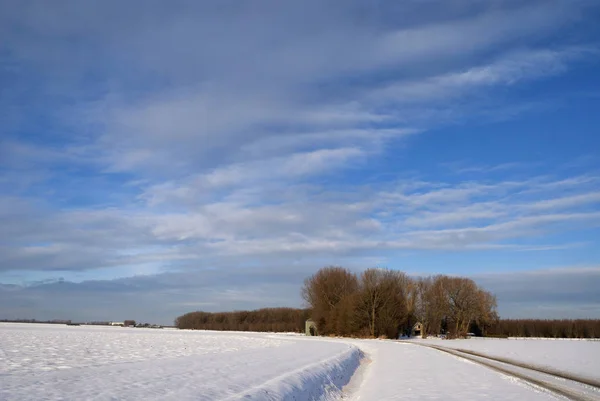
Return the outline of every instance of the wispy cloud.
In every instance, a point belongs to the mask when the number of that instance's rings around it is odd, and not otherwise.
[[[482,87],[502,85],[513,85],[521,81],[541,78],[558,74],[565,71],[567,62],[574,59],[581,58],[586,54],[586,49],[572,48],[564,50],[553,51],[549,50],[536,50],[506,55],[499,59],[482,66],[472,67],[462,71],[447,73],[414,81],[401,81],[376,91],[371,96],[378,101],[384,100],[409,104],[421,102],[446,101],[462,97]]]
[[[203,260],[212,266],[221,255],[237,255],[240,263],[249,255],[267,254],[306,257],[314,252],[344,255],[355,252],[371,256],[384,249],[400,249],[465,250],[503,247],[521,249],[520,238],[543,239],[553,233],[582,228],[600,226],[600,215],[597,210],[600,200],[593,191],[559,197],[555,191],[537,192],[533,198],[523,198],[523,191],[534,183],[549,188],[566,185],[567,180],[551,180],[541,177],[523,181],[510,181],[487,184],[472,182],[458,184],[417,182],[398,185],[391,183],[389,188],[370,193],[354,184],[345,184],[346,189],[357,192],[348,198],[343,187],[338,186],[339,193],[327,193],[326,185],[289,186],[292,179],[302,179],[306,172],[301,165],[291,172],[282,167],[272,175],[266,168],[263,176],[250,169],[251,179],[240,168],[239,176],[204,181],[199,179],[150,187],[143,197],[146,207],[137,209],[77,210],[28,214],[30,209],[17,200],[4,199],[6,205],[0,239],[5,244],[3,269],[89,270],[127,264],[162,263],[177,264]],[[202,196],[202,191],[226,185],[221,200]],[[530,248],[539,250],[556,248],[537,243]],[[11,202],[24,210],[20,215],[8,207]],[[266,181],[255,190],[259,178]],[[269,183],[267,176],[276,180]]]
[[[342,7],[312,0],[295,4],[262,2],[232,8],[200,1],[179,6],[142,2],[87,4],[69,0],[50,8],[32,4],[0,4],[0,82],[0,116],[2,120],[0,153],[0,281],[29,281],[56,275],[104,279],[139,274],[159,275],[156,280],[172,280],[171,274],[209,268],[219,271],[232,266],[303,266],[302,275],[318,264],[393,260],[404,252],[439,251],[471,252],[528,250],[543,253],[596,242],[563,234],[598,229],[600,175],[588,165],[566,169],[540,157],[515,157],[504,150],[493,161],[476,153],[480,136],[460,134],[473,119],[482,124],[515,118],[549,102],[544,94],[516,97],[538,83],[561,78],[598,56],[594,41],[582,28],[595,22],[588,11],[598,7],[590,1],[557,1],[496,2],[492,5],[469,2],[407,2],[371,8],[352,0]],[[242,297],[248,289],[220,289],[214,299]],[[456,144],[438,132],[456,126]],[[179,305],[211,301],[182,298]],[[467,160],[450,167],[447,162]]]
[[[529,205],[530,208],[535,209],[552,209],[567,208],[575,206],[590,205],[598,204],[600,201],[600,192],[590,192],[592,193],[587,193],[570,196],[563,197],[552,199],[542,200]]]

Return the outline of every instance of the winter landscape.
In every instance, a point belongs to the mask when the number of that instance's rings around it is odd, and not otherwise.
[[[0,0],[0,401],[250,401],[555,400],[600,401],[600,0]]]
[[[40,400],[272,400],[354,400],[358,401],[397,400],[456,400],[473,399],[516,400],[542,400],[565,399],[543,387],[456,356],[418,345],[424,343],[474,349],[491,354],[511,351],[512,359],[575,373],[600,382],[600,341],[479,339],[448,341],[435,339],[410,343],[385,340],[367,340],[306,337],[299,334],[136,329],[116,327],[73,327],[58,325],[0,323],[0,397],[3,401]],[[581,400],[600,400],[600,390],[563,380],[561,385],[581,396]]]

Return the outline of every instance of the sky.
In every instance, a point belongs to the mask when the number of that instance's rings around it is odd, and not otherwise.
[[[502,318],[600,318],[600,4],[593,0],[576,0],[234,1],[0,1],[0,318],[17,318],[170,322],[178,315],[195,310],[217,311],[278,306],[303,307],[299,291],[304,279],[323,266],[340,265],[356,272],[375,266],[401,270],[415,276],[442,274],[468,276],[496,295]]]

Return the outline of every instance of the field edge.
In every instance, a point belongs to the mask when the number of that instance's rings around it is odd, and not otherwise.
[[[297,369],[270,380],[263,384],[236,395],[233,399],[251,399],[291,401],[332,401],[339,400],[342,396],[344,387],[348,384],[364,358],[364,354],[357,346],[349,345],[348,349],[330,358]]]

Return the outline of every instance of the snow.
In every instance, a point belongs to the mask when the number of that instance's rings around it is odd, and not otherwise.
[[[435,350],[410,344],[371,340],[364,340],[355,342],[361,349],[365,350],[371,361],[365,368],[361,385],[351,397],[350,401],[433,400],[462,400],[469,399],[480,400],[484,399],[497,400],[555,400],[549,393],[541,391],[523,382],[482,367],[477,364],[439,352]]]
[[[356,347],[343,342],[334,343],[308,339],[252,333],[247,334],[188,331],[174,331],[128,328],[18,324],[0,324],[0,399],[4,401],[15,400],[133,400],[144,399],[167,400],[235,400],[243,398],[261,400],[304,400],[334,398],[341,394],[341,389],[349,380],[359,363],[361,353]]]
[[[193,356],[217,353],[221,354],[245,350],[277,348],[282,344],[281,340],[256,337],[251,341],[246,341],[238,335],[222,336],[199,336],[190,331],[171,331],[163,332],[156,329],[141,329],[97,326],[75,327],[60,325],[26,324],[28,325],[12,324],[14,325],[2,325],[2,339],[0,353],[3,363],[0,367],[0,373],[31,373],[75,368],[96,367],[120,363]]]
[[[591,379],[600,379],[600,341],[561,340],[557,341],[542,339],[512,339],[474,338],[459,340],[443,340],[430,338],[425,340],[415,339],[411,341],[428,343],[450,348],[461,349],[479,352],[491,356],[496,356],[510,359],[534,365],[560,370]]]
[[[0,399],[4,401],[17,400],[232,400],[310,400],[331,401],[344,399],[350,401],[491,399],[496,400],[546,400],[557,398],[549,393],[475,363],[415,344],[378,340],[315,338],[285,334],[162,330],[104,327],[21,324],[0,324]],[[542,361],[556,360],[555,342],[528,342],[526,351],[516,340],[485,344],[487,351],[510,352],[540,362],[535,358],[546,357]],[[566,355],[584,342],[564,342],[569,346],[560,352]],[[571,359],[582,357],[587,361],[600,358],[573,353]],[[460,348],[478,341],[455,341]],[[516,349],[500,349],[506,344],[516,344]],[[450,345],[452,341],[437,341],[441,345]],[[588,353],[596,349],[585,348]]]

